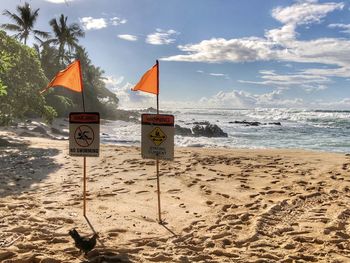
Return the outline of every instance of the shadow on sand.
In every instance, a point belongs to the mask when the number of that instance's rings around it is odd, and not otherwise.
[[[97,248],[87,254],[87,260],[81,262],[84,263],[101,263],[103,262],[108,263],[117,262],[115,263],[122,262],[120,263],[132,262],[129,257],[128,254],[119,252],[110,248],[106,247],[103,241],[98,238],[97,239],[97,240],[101,246],[100,248]],[[94,234],[98,234],[87,216],[85,215],[84,217],[86,220],[89,226]]]
[[[60,168],[60,166],[54,161],[53,156],[56,156],[60,152],[56,149],[33,148],[28,146],[30,144],[11,138],[2,137],[0,145],[0,198],[12,195],[18,195],[31,189],[31,186],[36,183],[39,183],[51,173]]]

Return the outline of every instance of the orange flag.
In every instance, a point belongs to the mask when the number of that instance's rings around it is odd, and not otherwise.
[[[72,63],[65,69],[61,71],[60,70],[57,74],[48,85],[45,89],[40,92],[42,93],[44,92],[51,87],[60,86],[64,87],[71,90],[78,92],[82,92],[82,82],[80,64],[80,62],[81,61],[77,60]]]
[[[138,90],[154,94],[158,95],[159,94],[158,81],[158,69],[159,71],[158,60],[157,63],[149,70],[143,75],[141,79],[135,87],[130,90],[135,91],[137,91]]]

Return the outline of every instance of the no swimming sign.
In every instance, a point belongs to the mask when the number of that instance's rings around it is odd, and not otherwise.
[[[71,156],[94,157],[99,157],[100,137],[99,133],[100,131],[100,120],[99,113],[93,112],[72,112],[69,116],[69,153]]]

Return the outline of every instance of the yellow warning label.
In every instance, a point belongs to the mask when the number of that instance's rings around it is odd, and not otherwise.
[[[158,127],[156,127],[150,132],[149,137],[153,142],[156,146],[158,146],[164,142],[167,138],[166,134]]]

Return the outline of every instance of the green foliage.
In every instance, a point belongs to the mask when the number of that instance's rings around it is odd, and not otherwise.
[[[43,96],[39,93],[58,72],[66,67],[75,59],[79,59],[81,63],[84,89],[84,95],[86,110],[100,112],[102,118],[115,119],[120,118],[120,113],[117,109],[119,101],[115,94],[107,89],[103,80],[103,70],[93,65],[85,49],[78,45],[78,39],[85,34],[78,24],[67,24],[67,17],[62,14],[58,20],[54,18],[50,22],[54,37],[36,46],[32,49],[7,36],[4,31],[0,31],[0,124],[8,124],[14,120],[29,117],[44,116],[49,123],[56,117],[67,117],[70,111],[82,111],[82,93],[75,92],[61,87],[50,88]],[[5,28],[19,32],[15,37],[26,42],[30,32],[40,35],[40,31],[33,30],[33,26],[38,15],[38,10],[32,11],[26,2],[23,7],[17,7],[18,15],[5,10],[4,14],[20,25],[4,24]],[[26,25],[20,21],[23,17],[21,11],[28,15],[27,28],[19,28]],[[42,37],[49,36],[43,32]]]
[[[51,124],[53,122],[54,118],[58,117],[57,116],[57,113],[55,109],[53,107],[49,106],[47,106],[45,105],[43,109],[42,115],[45,119],[47,123]]]
[[[86,111],[95,111],[100,112],[102,118],[115,119],[119,116],[117,112],[118,103],[119,101],[115,94],[108,90],[105,86],[105,84],[102,80],[103,71],[99,67],[93,66],[84,48],[78,47],[76,51],[75,58],[80,60],[82,69],[84,92],[84,96]],[[55,109],[59,117],[66,117],[72,111],[82,111],[82,94],[60,87],[50,88],[47,93],[44,94],[48,105],[49,105]],[[65,65],[60,67],[57,60],[51,59],[54,57],[47,54],[57,54],[58,50],[53,47],[46,47],[44,46],[39,54],[43,69],[47,76],[51,78],[60,70],[69,65]],[[51,68],[56,68],[56,72],[52,76],[48,74],[52,74]]]
[[[84,88],[85,102],[87,111],[96,111],[100,112],[101,117],[104,118],[112,119],[116,118],[115,111],[117,109],[119,100],[116,95],[106,88],[105,84],[102,80],[102,75],[105,73],[100,68],[93,65],[92,64],[85,49],[81,47],[77,49],[76,58],[80,60],[82,69]]]
[[[1,64],[0,71],[0,79],[2,87],[6,86],[6,95],[3,91],[0,97],[0,124],[7,124],[16,119],[21,119],[27,116],[40,116],[45,112],[45,101],[39,92],[47,85],[47,79],[45,76],[34,50],[20,43],[8,36],[2,31],[0,31],[0,60]]]
[[[10,56],[7,54],[2,50],[1,52],[0,50],[0,74],[3,74],[11,65],[10,60]],[[0,97],[6,95],[7,95],[7,90],[6,92],[7,87],[0,78]]]
[[[56,110],[57,114],[57,116],[64,117],[68,116],[69,113],[75,109],[75,105],[72,100],[68,97],[60,95],[58,95],[59,91],[56,89],[52,89],[50,93],[46,96],[46,100],[48,104],[49,105]]]
[[[73,56],[72,52],[78,48],[78,38],[85,37],[85,32],[80,28],[79,24],[75,23],[68,25],[67,22],[68,17],[67,17],[62,14],[59,19],[53,18],[49,23],[52,28],[53,34],[54,32],[54,37],[45,42],[53,45],[58,46],[58,58],[59,62],[63,63],[65,62],[69,62]]]
[[[58,71],[62,70],[65,66],[66,65],[61,65],[58,61],[58,50],[54,47],[51,46],[47,43],[43,43],[40,47],[37,45],[34,46],[36,50],[38,56],[41,63],[42,68],[44,71],[46,77],[50,80],[56,75]]]
[[[4,85],[0,79],[0,97],[6,95],[7,95],[7,90],[6,92],[7,86]]]

